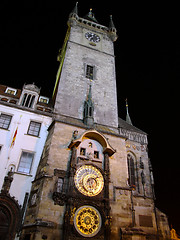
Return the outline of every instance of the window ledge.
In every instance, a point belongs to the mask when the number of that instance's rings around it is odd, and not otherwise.
[[[7,129],[0,127],[0,130],[10,131],[11,130]]]
[[[33,177],[33,175],[31,174],[29,174],[21,172],[14,172],[14,174],[22,175],[25,176],[29,177]]]
[[[37,136],[29,134],[23,134],[25,135],[37,138],[40,138],[40,136]]]

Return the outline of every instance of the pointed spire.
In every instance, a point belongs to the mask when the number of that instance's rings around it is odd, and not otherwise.
[[[90,10],[88,14],[87,15],[86,14],[84,18],[88,20],[92,21],[96,23],[98,23],[97,19],[95,17],[94,13],[92,12],[92,8],[90,8]]]
[[[112,15],[110,15],[109,29],[112,31],[112,29],[115,29],[116,30],[115,26],[112,19]]]
[[[78,5],[77,7],[78,3],[77,1],[76,4],[74,8],[69,15],[69,21],[71,19],[72,20],[76,20],[78,17]]]
[[[128,103],[126,98],[126,122],[131,125],[132,125],[132,123],[128,110]]]
[[[78,16],[78,6],[77,8],[78,2],[76,2],[76,4],[74,8],[71,13],[73,14],[77,14]]]
[[[117,40],[118,36],[117,35],[117,31],[114,24],[112,19],[112,15],[110,15],[109,29],[109,33],[110,37],[113,42]]]

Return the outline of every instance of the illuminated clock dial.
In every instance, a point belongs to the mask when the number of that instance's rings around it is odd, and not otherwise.
[[[104,181],[103,177],[101,173],[98,169],[91,165],[83,165],[85,166],[81,166],[76,172],[74,179],[76,188],[83,194],[87,196],[95,196],[99,194],[102,190],[104,185]]]
[[[93,33],[89,32],[88,31],[85,35],[86,39],[87,39],[92,42],[97,43],[100,41],[100,37],[97,35]]]
[[[96,235],[99,231],[101,227],[101,222],[102,222],[100,213],[99,212],[97,209],[91,206],[83,206],[78,209],[77,210],[74,217],[74,225],[79,234],[85,237],[92,237]]]

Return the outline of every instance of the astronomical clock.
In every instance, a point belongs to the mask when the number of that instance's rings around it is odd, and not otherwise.
[[[67,183],[66,192],[63,197],[62,194],[54,196],[54,201],[61,205],[66,205],[66,209],[64,219],[64,238],[69,240],[74,239],[109,239],[110,233],[110,227],[111,221],[109,201],[109,158],[115,151],[111,148],[110,148],[105,137],[93,129],[92,131],[85,132],[79,139],[74,139],[71,143],[69,147],[71,149],[71,153],[70,165]],[[60,202],[56,201],[61,198]],[[88,137],[85,137],[87,133]]]
[[[102,175],[100,171],[95,167],[91,165],[86,165],[86,164],[82,166],[77,169],[74,179],[75,185],[79,192],[86,196],[95,196],[99,194],[102,190],[104,185],[104,180]]]

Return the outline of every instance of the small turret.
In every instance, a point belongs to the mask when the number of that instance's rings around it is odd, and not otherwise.
[[[70,14],[69,13],[69,18],[76,19],[78,18],[78,2],[76,2],[76,4],[74,8]]]
[[[112,15],[110,15],[109,30],[109,34],[112,41],[116,41],[118,37],[117,35],[117,31],[114,24],[112,19]]]
[[[92,11],[92,7],[87,15],[85,15],[84,19],[86,19],[90,21],[92,21],[96,23],[98,23],[97,19],[95,17],[94,13]]]

